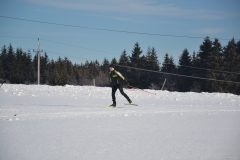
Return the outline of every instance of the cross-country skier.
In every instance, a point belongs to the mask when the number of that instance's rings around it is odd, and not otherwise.
[[[115,70],[115,68],[113,64],[112,64],[109,66],[110,70],[109,74],[110,80],[110,81],[112,88],[112,98],[113,104],[109,106],[112,107],[116,107],[116,99],[115,94],[118,88],[120,92],[120,93],[126,98],[131,105],[132,102],[128,96],[124,93],[123,88],[123,82],[124,82],[129,86],[128,82],[127,81],[123,75],[119,72]]]

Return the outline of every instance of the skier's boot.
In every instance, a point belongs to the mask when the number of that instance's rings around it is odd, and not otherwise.
[[[129,104],[132,104],[132,101],[130,99],[128,100]]]
[[[109,106],[110,107],[116,107],[116,104],[114,103]]]

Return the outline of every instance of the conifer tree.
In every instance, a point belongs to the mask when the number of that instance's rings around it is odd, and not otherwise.
[[[170,70],[170,59],[168,53],[166,53],[164,57],[164,62],[162,64],[161,71],[164,72],[169,72]]]
[[[61,83],[61,76],[59,72],[60,70],[60,64],[59,63],[55,63],[53,73],[53,82],[52,80],[54,86],[55,85],[60,85]]]
[[[236,45],[237,60],[237,63],[240,63],[240,40],[239,40]],[[238,85],[238,87],[236,89],[236,94],[240,95],[240,85]],[[240,82],[240,74],[238,74],[236,80],[238,82]],[[240,73],[240,66],[237,70],[237,73]]]
[[[150,46],[147,51],[146,57],[147,61],[147,69],[153,70],[155,71],[159,71],[160,69],[159,64],[158,57],[156,53],[156,51],[154,47],[150,48]]]
[[[194,51],[191,58],[192,60],[192,66],[196,67],[197,65],[197,55],[195,51]]]
[[[174,60],[172,56],[170,56],[170,60],[169,63],[170,61],[169,69],[170,67],[170,72],[173,73],[177,72],[176,71],[176,66],[174,62]]]
[[[190,75],[192,75],[188,73],[191,73],[191,69],[190,67],[192,66],[192,62],[191,57],[189,54],[188,50],[186,49],[185,48],[180,56],[179,61],[179,65],[178,69],[183,70],[180,72],[185,73]]]
[[[108,78],[106,75],[107,74],[103,72],[100,64],[97,59],[94,63],[95,69],[95,73],[96,71],[95,75],[94,80],[95,78],[95,85],[98,86],[105,86],[107,81],[107,85],[109,83]]]
[[[0,55],[0,78],[3,79],[4,75],[4,71],[2,65],[2,60]]]
[[[37,81],[38,67],[38,57],[37,53],[36,53],[33,58],[33,60],[34,72],[36,73],[35,76],[37,77],[34,77],[36,83]]]
[[[15,81],[14,81],[16,74],[15,76],[16,72],[16,58],[15,53],[11,44],[10,44],[8,48],[7,55],[7,60],[6,75],[6,79],[8,79],[11,83],[15,83]]]
[[[200,49],[198,55],[197,53],[197,57],[196,66],[199,68],[204,68],[208,69],[209,67],[210,62],[209,60],[209,56],[213,51],[212,45],[212,41],[208,38],[210,37],[206,37],[202,45],[200,45]],[[194,74],[198,77],[207,78],[208,71],[204,69],[195,69]],[[201,87],[200,91],[207,92],[208,90],[207,80],[196,80],[199,85]]]
[[[136,42],[132,51],[132,55],[128,58],[130,58],[130,63],[131,61],[130,65],[133,67],[141,68],[142,67],[141,64],[143,59],[141,59],[141,55],[142,53],[141,46],[140,48],[138,41],[137,44]],[[130,81],[133,85],[134,86],[138,86],[136,87],[142,88],[141,83],[141,71],[135,69],[131,69],[130,73],[131,73]]]
[[[237,70],[238,66],[237,59],[237,55],[235,41],[233,38],[231,41],[230,40],[228,44],[224,49],[224,53],[223,51],[225,62],[225,70],[232,71],[233,71],[233,72]]]
[[[169,56],[167,52],[166,55],[164,57],[164,62],[162,64],[161,70],[162,72],[171,73],[175,73],[176,71],[176,65],[174,64],[174,60],[172,56],[169,59]],[[171,91],[176,90],[176,81],[177,81],[176,77],[172,76],[169,74],[165,74],[161,76],[161,81],[164,81],[164,79],[168,79],[166,80],[168,81],[165,88],[167,88],[167,90]]]
[[[115,57],[114,57],[111,62],[111,64],[118,64],[118,63]]]
[[[160,69],[158,59],[155,48],[153,46],[151,49],[149,46],[146,54],[146,60],[147,68],[148,70],[159,71]],[[148,85],[152,85],[149,87],[152,89],[159,89],[156,87],[159,81],[159,74],[152,72],[147,72],[147,76],[146,76],[148,81]]]
[[[150,84],[150,80],[146,77],[148,77],[148,72],[139,70],[136,70],[136,71],[138,74],[138,78],[139,82],[138,80],[138,85],[142,87],[140,88],[149,88]],[[144,55],[142,55],[139,60],[139,65],[138,63],[139,68],[146,69],[147,69],[148,65],[147,67],[147,57]]]
[[[47,69],[48,67],[48,71],[47,75],[48,73],[48,78],[46,79],[48,79],[47,83],[51,84],[49,85],[54,85],[54,67],[55,63],[53,59],[49,62]]]
[[[197,67],[198,67],[198,64],[199,58],[195,51],[194,50],[192,57],[192,64],[193,68],[191,69],[192,75],[192,76],[196,77],[200,76],[198,75],[200,71]],[[193,80],[191,88],[191,91],[198,92],[202,91],[201,90],[201,85],[198,79],[191,79]]]
[[[240,67],[240,63],[238,61],[238,56],[236,50],[236,46],[235,41],[236,40],[232,39],[224,49],[223,53],[224,57],[224,70],[227,71],[234,72],[238,72]],[[236,89],[237,87],[238,89],[239,85],[231,83],[224,83],[223,88],[224,92],[231,92],[236,94],[237,93]],[[224,76],[224,80],[235,81],[236,81],[237,77],[237,75],[235,74],[225,74]]]
[[[210,79],[219,79],[220,75],[219,72],[213,70],[221,70],[220,63],[221,63],[220,56],[222,53],[222,49],[221,44],[220,44],[218,39],[214,39],[216,40],[211,44],[213,44],[212,48],[212,52],[209,53],[208,57],[208,61],[207,65],[208,69],[212,69],[210,70],[208,70],[207,73],[206,77]],[[221,92],[222,89],[221,88],[220,83],[216,81],[208,80],[206,83],[207,91],[210,92]]]
[[[199,60],[198,63],[199,67],[206,68],[207,65],[208,67],[209,61],[209,54],[213,53],[212,52],[212,41],[208,38],[210,37],[206,37],[204,40],[203,44],[201,45],[200,46],[200,50],[198,54],[199,59],[197,60]]]
[[[127,55],[126,50],[124,50],[121,55],[118,63],[119,65],[123,65],[128,66],[130,62],[129,63],[129,59]]]
[[[128,57],[125,49],[122,53],[118,62],[119,65],[125,66],[129,66],[130,64],[129,57]],[[129,68],[121,67],[122,66],[118,67],[118,70],[128,79],[130,71],[130,69]]]
[[[236,52],[239,57],[240,55],[240,39],[236,44]]]
[[[74,78],[73,75],[73,70],[72,66],[73,66],[71,62],[69,61],[67,57],[65,57],[63,61],[63,66],[66,71],[67,80],[67,84],[71,84]]]
[[[19,48],[21,49],[17,48],[16,53],[16,63],[15,61],[16,65],[15,63],[16,67],[14,77],[14,83],[21,84],[23,84],[25,80],[24,71],[24,67],[25,69],[24,65],[23,52],[21,48]]]
[[[3,74],[1,78],[2,78],[6,79],[7,77],[6,78],[7,72],[7,65],[8,67],[7,62],[7,49],[5,45],[4,45],[1,51],[0,60],[1,58],[1,64],[0,68],[3,70]]]
[[[3,66],[2,61],[2,52],[0,55],[0,78],[3,79],[5,77],[4,74]]]
[[[139,68],[142,66],[139,66],[141,56],[142,52],[141,47],[140,47],[138,42],[136,42],[132,51],[132,55],[129,57],[131,62],[131,66],[135,67],[139,67]]]
[[[103,86],[109,86],[110,82],[109,84],[109,73],[108,75],[109,71],[109,68],[110,64],[109,60],[105,57],[102,64],[100,66],[100,84]]]
[[[78,64],[75,63],[72,68],[73,68],[73,80],[72,81],[73,85],[79,85],[80,83],[80,69],[78,68],[80,68]]]
[[[110,63],[108,59],[105,57],[103,63],[102,64],[102,68],[101,66],[102,71],[108,75],[109,71],[109,67]]]
[[[59,82],[60,80],[59,81],[60,77],[59,72],[60,68],[60,64],[56,62],[53,60],[52,61],[53,65],[52,76],[52,85],[59,85]]]
[[[95,62],[91,61],[89,64],[88,68],[89,72],[89,77],[88,77],[90,80],[91,82],[93,78],[94,80],[99,74],[99,62],[96,60]]]
[[[191,76],[192,74],[192,69],[190,67],[192,66],[192,62],[191,57],[189,54],[188,50],[186,49],[185,48],[180,56],[179,60],[178,73],[181,75]],[[193,79],[192,78],[184,77],[179,77],[177,83],[177,85],[178,91],[183,92],[185,92],[190,91],[192,83],[193,83]]]
[[[146,53],[146,61],[147,69],[151,69],[152,67],[153,62],[154,64],[154,60],[150,59],[154,57],[152,57],[151,49],[149,46]]]
[[[63,85],[67,84],[68,80],[68,76],[64,61],[64,60],[59,57],[58,61],[57,62],[56,71],[58,75],[59,73],[59,77],[57,85]]]
[[[63,64],[63,62],[61,58],[59,57],[57,61],[51,60],[51,61],[48,65],[48,67],[47,67],[49,71],[47,72],[49,72],[48,76],[47,81],[49,81],[49,84],[52,85],[63,85],[67,84],[67,77],[63,77],[65,76],[65,71],[62,66]]]
[[[25,63],[26,65],[25,71],[26,69],[26,75],[27,73],[26,78],[26,82],[29,83],[33,83],[35,79],[33,78],[36,77],[34,70],[34,65],[32,61],[32,56],[29,50],[26,56],[27,56]]]
[[[45,84],[47,80],[47,75],[48,77],[47,72],[47,65],[49,62],[48,56],[46,52],[45,52],[43,56],[40,56],[40,78],[41,84]]]

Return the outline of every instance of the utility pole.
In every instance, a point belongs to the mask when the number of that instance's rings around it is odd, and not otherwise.
[[[38,40],[38,86],[40,83],[40,46],[39,37]]]
[[[40,85],[40,52],[43,52],[41,51],[40,50],[40,42],[38,37],[38,52],[37,50],[38,58],[38,85]],[[33,51],[35,52],[34,49]]]

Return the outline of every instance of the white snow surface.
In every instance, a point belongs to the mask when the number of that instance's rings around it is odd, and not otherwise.
[[[148,92],[124,90],[129,96],[139,106],[123,105],[128,101],[117,91],[116,95],[118,108],[105,108],[112,103],[111,94],[111,88],[107,87],[81,86],[73,86],[23,85],[5,84],[1,87],[0,94],[0,159],[3,160],[177,160],[240,160],[240,96],[232,94],[216,93],[197,93],[189,92],[185,93],[162,91],[146,90],[157,94],[155,95],[146,93]]]

